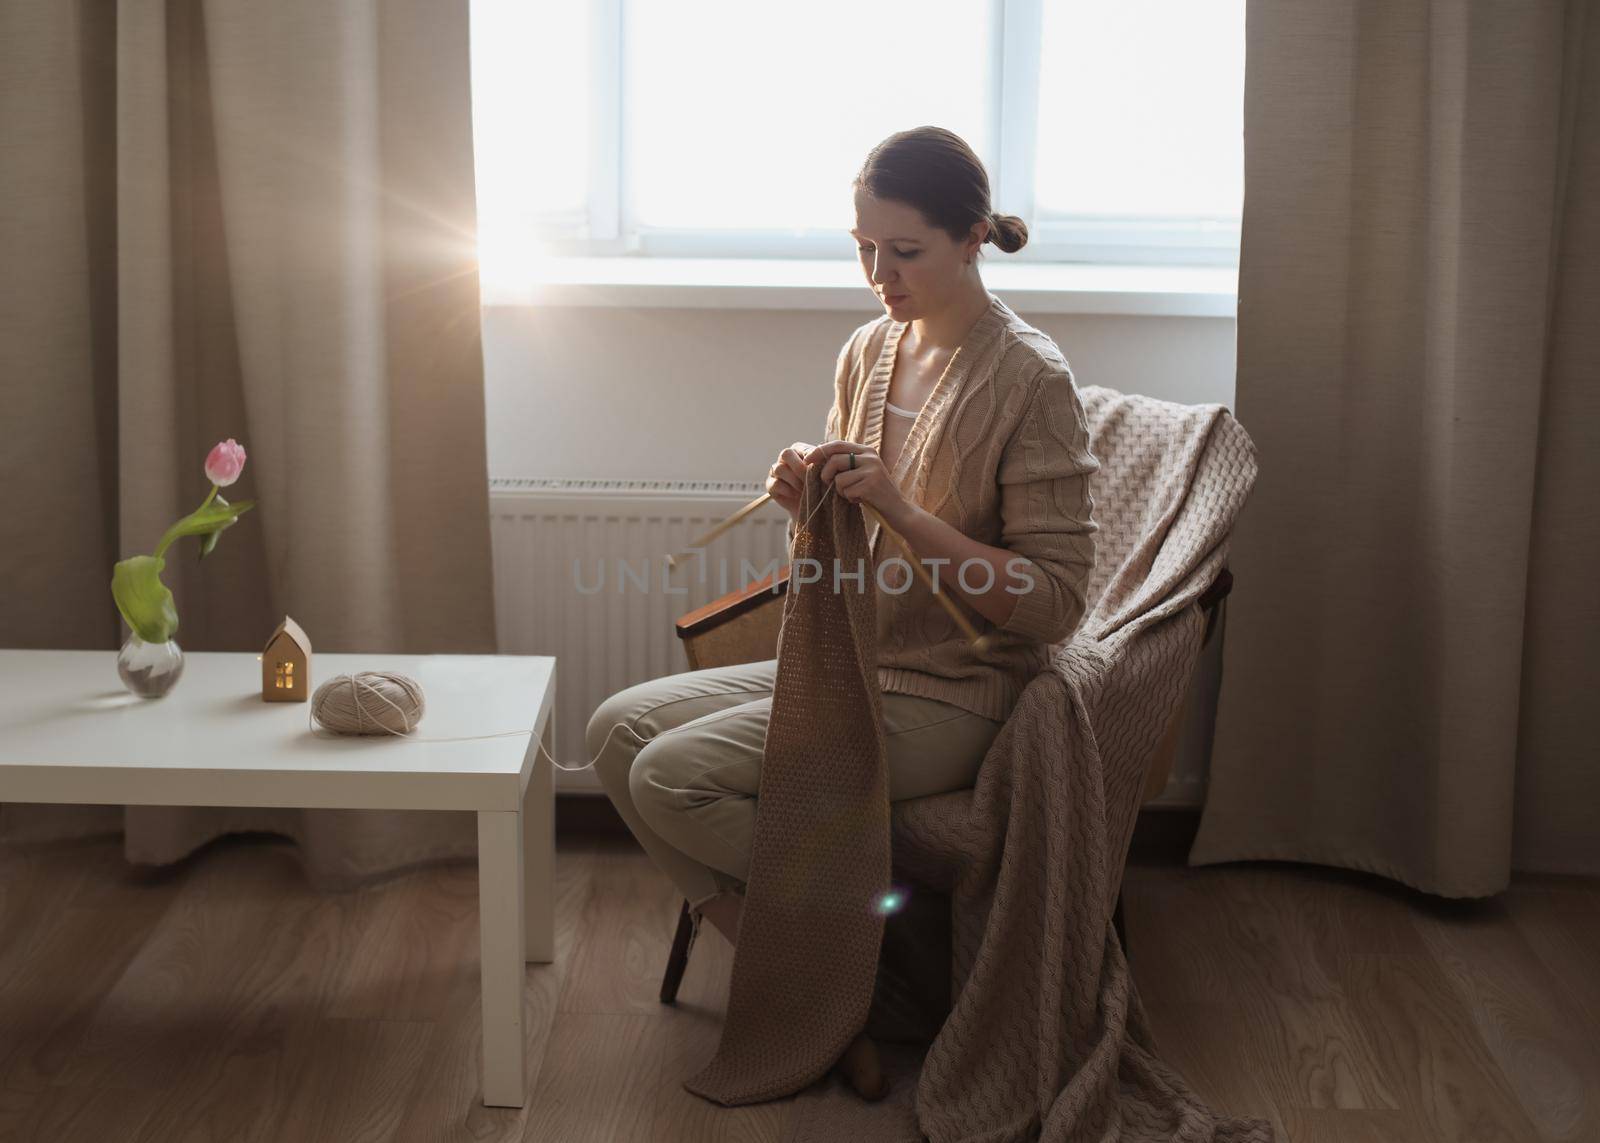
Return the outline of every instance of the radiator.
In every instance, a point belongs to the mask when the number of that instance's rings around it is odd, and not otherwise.
[[[722,481],[561,480],[494,479],[489,486],[498,639],[501,653],[556,656],[556,755],[565,766],[588,761],[583,735],[591,714],[606,697],[636,683],[690,669],[673,625],[682,614],[759,578],[784,562],[787,515],[774,503],[762,507],[708,545],[703,557],[691,558],[665,578],[665,558],[762,493],[761,484]],[[592,770],[555,773],[557,792],[599,792]]]
[[[560,762],[577,766],[589,760],[583,735],[590,716],[604,698],[633,684],[690,669],[673,625],[679,616],[760,577],[784,561],[787,516],[777,505],[764,505],[663,581],[666,553],[678,550],[763,492],[760,485],[740,482],[492,479],[490,501],[498,639],[502,653],[550,655],[557,658],[556,744]],[[1153,804],[1173,808],[1198,807],[1203,801],[1221,662],[1221,629],[1202,652],[1186,705],[1182,735],[1168,788]],[[555,773],[557,792],[598,793],[601,787],[591,770]]]

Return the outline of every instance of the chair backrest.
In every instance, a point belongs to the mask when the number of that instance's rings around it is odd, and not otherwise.
[[[1253,464],[1253,445],[1225,407],[1218,405],[1188,405],[1097,386],[1082,386],[1079,390],[1089,426],[1091,450],[1102,466],[1092,479],[1096,533],[1096,563],[1086,589],[1088,608],[1083,630],[1099,632],[1117,616],[1138,611],[1153,594],[1159,597],[1169,575],[1194,564],[1195,546],[1214,543],[1231,528],[1234,505],[1218,502],[1214,511],[1185,512],[1189,474],[1215,464]],[[1225,432],[1213,433],[1216,422],[1222,422]]]
[[[1093,615],[1104,595],[1104,589],[1150,527],[1154,466],[1129,467],[1118,463],[1120,455],[1136,436],[1146,438],[1159,429],[1139,410],[1113,400],[1122,394],[1102,386],[1081,386],[1080,393],[1089,425],[1091,450],[1102,466],[1093,476],[1094,516],[1099,528],[1096,538],[1096,565],[1087,588],[1089,613]]]

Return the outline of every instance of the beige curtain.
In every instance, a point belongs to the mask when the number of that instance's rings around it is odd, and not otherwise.
[[[230,493],[260,500],[200,566],[191,540],[168,565],[184,649],[259,651],[279,618],[292,613],[322,652],[494,652],[469,84],[467,0],[112,3],[27,0],[0,5],[1,247],[8,251],[0,319],[0,385],[4,385],[3,474],[4,646],[107,649],[106,675],[84,685],[117,687],[113,653],[126,633],[107,590],[114,560],[151,549],[165,528],[206,493],[201,463],[210,444],[232,435],[249,450],[246,473]],[[0,807],[0,837],[20,839],[124,829],[129,860],[168,863],[222,832],[263,828],[296,837],[317,882],[351,881],[426,860],[475,852],[472,814],[11,806]]]
[[[1587,2],[1251,0],[1248,10],[1243,237],[1241,251],[1236,412],[1259,446],[1261,478],[1235,532],[1230,564],[1234,571],[1210,789],[1191,864],[1250,858],[1297,860],[1368,871],[1447,897],[1487,896],[1507,887],[1511,869],[1600,875],[1600,754],[1595,744],[1600,648],[1600,307],[1600,14]]]

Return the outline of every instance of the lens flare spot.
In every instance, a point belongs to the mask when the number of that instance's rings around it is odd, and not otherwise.
[[[905,891],[898,887],[894,887],[879,895],[874,904],[874,911],[880,915],[888,915],[898,912],[904,908],[907,895]]]

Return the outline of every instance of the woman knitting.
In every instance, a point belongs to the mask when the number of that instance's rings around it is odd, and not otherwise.
[[[769,468],[767,491],[791,515],[791,545],[808,467],[850,503],[871,505],[916,554],[880,551],[894,540],[869,526],[872,557],[879,567],[877,667],[891,802],[973,786],[981,762],[1023,688],[1081,623],[1095,554],[1091,475],[1099,469],[1070,367],[1055,343],[988,292],[980,276],[980,248],[988,241],[1011,253],[1027,241],[1024,221],[992,211],[987,171],[963,140],[943,128],[921,127],[894,134],[872,149],[854,182],[855,242],[865,279],[887,312],[853,331],[839,356],[823,444],[794,443]],[[628,688],[606,699],[587,726],[588,747],[604,789],[642,846],[682,891],[694,913],[736,943],[777,659],[675,674]],[[875,1048],[863,1033],[840,1057],[838,1068],[857,1093],[877,1099],[888,1089]],[[972,644],[931,591],[898,562],[922,559],[938,591],[951,593],[985,639]]]

